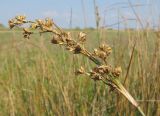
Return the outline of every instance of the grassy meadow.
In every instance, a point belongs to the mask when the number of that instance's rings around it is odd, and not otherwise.
[[[79,55],[72,55],[63,48],[57,45],[53,45],[50,41],[53,35],[47,34],[42,35],[36,34],[32,35],[30,39],[24,39],[21,31],[17,30],[9,30],[8,29],[0,31],[0,116],[43,116],[91,116],[140,116],[139,112],[130,104],[126,98],[114,91],[110,91],[110,88],[101,82],[95,82],[88,77],[84,76],[75,76],[74,71],[81,66],[83,66],[89,71],[94,64],[83,56]],[[147,116],[160,116],[160,40],[160,34],[150,30],[111,30],[103,29],[98,31],[86,29],[87,30],[70,30],[74,38],[76,38],[79,31],[83,31],[87,33],[87,40],[86,47],[91,51],[99,46],[99,43],[108,43],[112,48],[112,52],[107,61],[114,66],[122,66],[122,73],[120,77],[121,82],[123,83],[125,79],[127,71],[129,71],[125,85],[126,88],[137,101]],[[131,62],[130,61],[134,44],[136,40],[136,44]],[[130,62],[130,69],[129,67]]]

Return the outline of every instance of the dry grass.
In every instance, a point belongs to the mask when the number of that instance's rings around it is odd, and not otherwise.
[[[86,59],[82,56],[73,56],[65,52],[65,49],[53,46],[47,42],[52,38],[51,34],[42,35],[41,37],[37,35],[31,35],[32,40],[23,40],[21,34],[17,33],[13,31],[13,34],[4,34],[4,40],[2,40],[0,49],[1,53],[0,62],[1,60],[0,77],[2,78],[0,82],[1,89],[0,90],[1,95],[0,104],[0,114],[3,115],[139,115],[139,112],[124,99],[118,93],[112,92],[106,86],[100,82],[97,82],[96,95],[93,86],[94,82],[84,76],[84,78],[75,78],[74,72],[76,68],[83,66],[87,69],[91,69],[96,66],[90,62],[92,61]],[[108,57],[107,61],[114,66],[120,65],[122,67],[123,71],[119,78],[123,82],[127,71],[131,56],[133,57],[130,65],[130,69],[126,83],[127,90],[129,90],[136,100],[139,101],[146,115],[159,115],[160,111],[159,94],[160,88],[159,84],[160,80],[158,77],[160,77],[160,59],[159,32],[150,31],[150,30],[141,31],[137,30],[133,31],[126,30],[120,32],[118,38],[116,35],[117,31],[110,31],[104,30],[104,37],[111,38],[104,41],[113,46],[113,53]],[[92,31],[87,34],[88,38],[86,44],[86,48],[90,50],[99,45],[95,37],[96,33]],[[137,43],[135,47],[134,53],[131,52],[134,44],[133,38],[137,38]],[[25,30],[24,36],[29,38],[28,34],[31,34],[32,30]],[[77,53],[75,45],[68,50],[72,50]],[[70,33],[74,39],[77,32]],[[63,41],[55,41],[52,43],[58,42],[60,45]],[[116,88],[113,81],[111,87]],[[98,81],[103,79],[98,76]],[[85,54],[90,58],[90,54]],[[83,68],[79,71],[83,73]],[[71,61],[76,60],[76,63]],[[125,92],[120,89],[119,91]],[[98,69],[102,67],[98,67]]]
[[[33,30],[38,30],[40,34],[45,33],[52,33],[53,35],[51,42],[53,44],[64,46],[66,50],[73,52],[73,54],[82,54],[94,63],[97,64],[88,72],[87,70],[87,73],[83,67],[82,67],[75,72],[76,75],[80,75],[83,74],[87,76],[88,76],[95,81],[101,81],[105,84],[111,87],[111,91],[116,90],[126,97],[132,104],[132,105],[136,107],[143,116],[145,115],[138,104],[134,99],[124,87],[121,83],[118,78],[122,72],[122,71],[121,67],[118,67],[114,68],[108,63],[107,59],[110,54],[112,51],[111,47],[105,44],[100,45],[98,49],[94,49],[94,52],[92,53],[87,50],[84,45],[86,40],[86,33],[82,32],[81,31],[78,35],[78,39],[77,41],[73,39],[73,38],[69,32],[68,33],[64,31],[54,23],[51,19],[47,19],[43,20],[37,19],[36,21],[32,21],[26,20],[26,17],[24,16],[16,16],[16,17],[10,20],[9,21],[9,25],[11,29],[16,26],[20,26],[24,24],[30,24],[28,28],[23,28],[23,32],[24,38],[30,38],[30,35],[34,33]],[[65,100],[71,114],[72,114],[72,112],[68,102],[67,101],[69,100]],[[98,95],[97,98],[98,100]]]

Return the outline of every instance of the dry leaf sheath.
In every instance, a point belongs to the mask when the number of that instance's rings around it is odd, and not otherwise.
[[[28,21],[25,16],[16,16],[16,17],[10,20],[9,21],[9,25],[11,29],[16,26],[20,26],[26,23],[30,24],[29,28],[24,28],[24,34],[23,32],[24,37],[29,39],[32,34],[34,33],[33,30],[38,30],[40,34],[41,33],[45,33],[48,32],[53,33],[53,36],[51,41],[53,44],[57,44],[65,47],[66,49],[67,50],[72,52],[75,54],[81,54],[85,56],[95,63],[97,66],[93,68],[90,72],[86,72],[84,68],[82,67],[78,70],[76,72],[77,75],[81,74],[85,74],[95,81],[101,81],[107,85],[109,85],[111,88],[116,90],[123,94],[139,111],[144,116],[144,114],[138,104],[125,88],[123,86],[120,82],[118,78],[121,73],[122,72],[121,67],[118,67],[114,68],[108,64],[106,60],[112,51],[111,47],[109,45],[103,44],[99,46],[100,47],[96,49],[95,48],[93,53],[89,52],[83,45],[86,40],[86,33],[82,32],[81,31],[78,35],[78,41],[76,41],[74,40],[69,32],[68,33],[64,31],[53,22],[53,20],[46,18],[48,19],[42,20]]]

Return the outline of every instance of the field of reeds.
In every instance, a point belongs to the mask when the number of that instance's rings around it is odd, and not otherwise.
[[[30,39],[24,39],[22,33],[23,33],[20,29],[14,30],[4,29],[6,30],[1,29],[0,34],[0,109],[0,115],[5,116],[9,115],[14,116],[28,116],[26,115],[35,116],[47,115],[66,116],[86,116],[90,115],[95,116],[140,116],[140,113],[136,109],[125,97],[111,89],[102,82],[92,80],[84,75],[76,76],[75,72],[79,67],[83,66],[90,71],[94,65],[92,62],[82,55],[78,55],[68,52],[61,46],[54,45],[50,42],[52,35],[48,33],[40,35],[38,34],[31,35]],[[114,30],[100,29],[99,31],[91,29],[77,30],[72,30],[65,30],[71,32],[71,34],[75,39],[80,31],[84,31],[87,35],[86,46],[89,51],[93,51],[93,49],[98,47],[100,43],[106,43],[110,45],[112,49],[112,54],[106,59],[113,67],[121,66],[122,72],[118,78],[124,86],[139,104],[144,113],[148,116],[160,116],[160,36],[160,32],[148,29],[142,30]]]

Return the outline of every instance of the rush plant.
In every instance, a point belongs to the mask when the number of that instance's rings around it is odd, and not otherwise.
[[[10,20],[9,21],[9,25],[11,29],[16,26],[21,26],[24,24],[29,24],[29,27],[25,28],[23,28],[24,33],[23,31],[24,38],[25,38],[29,39],[31,34],[34,34],[35,31],[33,30],[38,30],[38,31],[40,34],[45,33],[52,33],[53,35],[51,42],[51,43],[56,44],[62,46],[68,51],[74,52],[72,53],[75,54],[81,54],[85,56],[89,59],[94,63],[97,65],[91,69],[93,70],[89,71],[87,71],[82,67],[75,72],[76,75],[80,75],[83,74],[87,76],[96,81],[102,81],[102,82],[112,88],[111,89],[111,90],[115,90],[125,96],[139,111],[143,116],[145,116],[139,105],[136,101],[124,87],[119,80],[119,77],[122,71],[121,67],[112,67],[107,61],[107,57],[111,54],[112,50],[110,46],[106,44],[102,44],[92,52],[88,51],[85,47],[84,42],[85,44],[87,34],[83,32],[80,32],[77,37],[78,37],[77,41],[71,36],[70,32],[66,32],[54,23],[53,20],[46,18],[48,19],[42,20],[38,19],[34,21],[25,20],[27,19],[26,18],[25,16],[16,16],[16,17]]]

